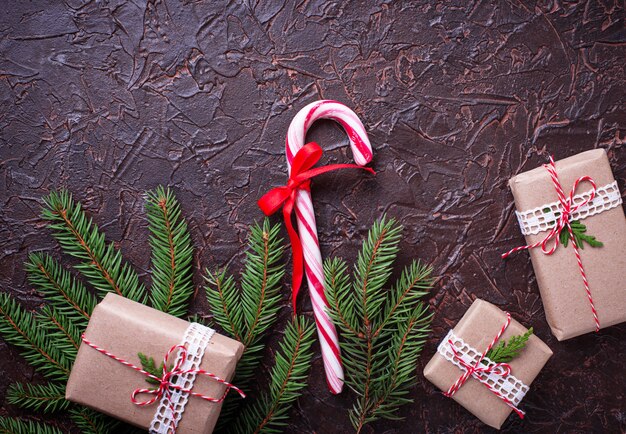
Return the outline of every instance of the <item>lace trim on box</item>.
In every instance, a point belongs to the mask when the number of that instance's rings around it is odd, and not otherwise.
[[[551,229],[558,217],[556,214],[561,212],[561,204],[557,201],[533,209],[516,213],[521,230],[524,235],[536,234]],[[597,188],[595,197],[592,201],[571,214],[570,221],[583,219],[588,217],[616,207],[622,203],[622,199],[616,180],[613,183]],[[590,197],[591,190],[578,194],[573,197],[573,206],[582,203]]]
[[[530,388],[512,374],[505,377],[494,372],[487,374],[480,372],[474,372],[473,377],[482,383],[488,384],[495,390],[508,399],[517,407]],[[475,365],[482,354],[467,344],[450,330],[448,334],[438,346],[438,353],[442,355],[445,359],[452,363],[464,372],[467,370],[459,363],[451,349],[449,341],[454,345],[459,357],[461,357],[467,364]],[[483,367],[490,367],[496,364],[486,357],[482,360],[489,363]]]
[[[149,432],[155,434],[166,434],[171,432],[172,427],[176,428],[183,414],[189,395],[173,389],[170,395],[172,401],[168,398],[168,394],[164,394],[160,401],[156,412],[150,426]],[[192,370],[199,369],[206,347],[215,332],[213,329],[204,326],[197,323],[191,323],[185,333],[181,345],[187,347],[187,358],[180,370]],[[172,380],[172,384],[188,390],[192,389],[196,377],[196,373],[187,373],[179,376]],[[179,364],[181,357],[180,351],[174,364]]]

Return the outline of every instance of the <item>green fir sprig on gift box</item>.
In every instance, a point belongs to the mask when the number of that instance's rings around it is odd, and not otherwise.
[[[28,362],[49,381],[44,384],[12,384],[7,391],[7,401],[16,406],[43,413],[67,412],[77,428],[85,434],[129,433],[137,430],[100,413],[65,400],[65,384],[80,342],[80,334],[85,328],[98,299],[81,281],[48,254],[32,253],[26,265],[29,281],[48,303],[36,313],[27,311],[7,293],[0,293],[0,334],[7,342],[16,346]],[[152,286],[149,294],[135,272],[112,243],[106,243],[104,235],[67,191],[52,192],[44,201],[43,217],[48,220],[63,251],[81,261],[76,267],[100,296],[113,292],[144,302],[149,301],[153,307],[179,317],[187,316],[187,307],[194,291],[191,279],[193,253],[188,228],[182,217],[179,204],[170,190],[159,187],[145,196],[152,252],[151,268]],[[280,299],[280,281],[284,274],[283,264],[279,264],[283,250],[282,241],[277,237],[278,229],[266,220],[262,226],[253,226],[241,290],[235,290],[234,281],[223,273],[209,276],[208,280],[232,287],[212,298],[213,293],[207,288],[207,296],[214,309],[214,321],[230,334],[248,345],[236,374],[245,384],[249,384],[263,356],[264,340],[278,317]],[[279,345],[268,388],[260,392],[258,400],[248,399],[244,410],[232,426],[241,426],[244,431],[275,432],[280,429],[294,400],[304,386],[311,359],[312,323],[298,316],[289,324]],[[0,418],[0,432],[56,434],[61,431],[51,425],[12,418]],[[146,357],[142,361],[155,376],[160,376],[162,367],[157,367],[153,359]],[[217,306],[227,310],[223,318],[234,319],[237,333],[225,326]],[[241,409],[241,402],[228,399],[225,408]]]
[[[533,328],[530,327],[525,334],[512,336],[508,341],[503,340],[499,341],[496,345],[487,352],[486,357],[496,363],[508,363],[518,356],[525,347],[529,338],[533,333]],[[487,364],[484,360],[483,363]]]
[[[348,414],[356,431],[360,433],[365,425],[378,419],[401,419],[396,413],[399,407],[412,401],[408,396],[410,390],[415,384],[417,361],[429,331],[432,316],[422,299],[432,286],[431,268],[414,261],[404,269],[399,279],[389,289],[387,285],[392,273],[403,228],[394,220],[383,217],[373,225],[359,254],[351,278],[345,261],[341,259],[329,259],[325,261],[324,268],[330,314],[341,335],[340,343],[346,376],[346,384],[356,393],[356,402]]]
[[[584,249],[584,244],[586,243],[592,247],[602,247],[603,243],[594,237],[596,236],[588,235],[586,226],[578,220],[572,220],[570,224],[576,245],[581,249]],[[559,232],[559,242],[566,248],[568,245],[571,238],[569,231],[567,227],[562,227]],[[555,218],[559,218],[561,214],[560,212],[554,212]],[[544,208],[543,213],[550,213],[550,208]],[[556,224],[556,221],[549,222],[552,226]]]

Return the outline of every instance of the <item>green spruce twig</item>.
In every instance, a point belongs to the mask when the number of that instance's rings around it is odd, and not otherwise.
[[[152,283],[150,299],[152,307],[178,317],[186,316],[189,300],[194,292],[192,280],[192,266],[193,252],[190,235],[185,222],[181,215],[180,205],[171,191],[159,186],[153,191],[147,193],[146,211],[151,234],[150,243],[152,250]]]
[[[340,342],[346,377],[345,382],[357,395],[356,403],[348,415],[356,431],[360,432],[365,425],[380,418],[397,419],[397,409],[412,400],[407,395],[415,383],[416,364],[429,330],[432,316],[421,299],[432,286],[431,269],[415,261],[403,271],[400,278],[390,290],[385,288],[391,275],[401,236],[402,227],[393,220],[384,217],[373,225],[358,257],[351,282],[346,263],[339,259],[327,259],[324,265],[326,285],[331,317],[341,334]]]
[[[36,315],[37,321],[45,332],[45,338],[55,344],[57,350],[63,353],[67,360],[71,362],[75,359],[78,350],[80,346],[81,339],[80,337],[83,329],[78,327],[69,317],[59,312],[53,306],[45,305]]]
[[[122,423],[100,413],[85,407],[78,406],[69,410],[70,419],[72,420],[81,431],[82,434],[111,434],[118,433]]]
[[[23,356],[36,370],[52,380],[67,381],[72,363],[57,347],[55,340],[49,338],[46,333],[47,329],[40,326],[32,313],[26,311],[11,297],[3,292],[0,296],[0,333],[7,342],[19,347]]]
[[[93,294],[87,291],[83,284],[72,276],[70,272],[65,269],[56,261],[48,255],[40,253],[31,253],[25,266],[29,281],[46,299],[58,312],[65,315],[73,321],[78,327],[85,328],[97,301]]]
[[[146,289],[139,281],[138,276],[128,263],[123,261],[120,251],[116,249],[112,243],[106,244],[104,234],[100,232],[97,226],[84,212],[80,203],[73,200],[71,195],[65,190],[50,193],[44,200],[46,205],[42,214],[43,218],[51,222],[49,227],[54,230],[54,236],[66,253],[83,261],[76,266],[86,277],[91,284],[102,293],[113,292],[133,300],[141,302],[145,301]]]
[[[284,425],[292,404],[298,397],[305,386],[312,356],[311,348],[314,341],[315,328],[312,322],[300,316],[294,317],[287,327],[275,358],[275,363],[269,375],[270,382],[269,390],[262,392],[255,402],[250,405],[246,406],[229,432],[240,434],[274,433],[279,432]]]
[[[8,403],[22,408],[45,413],[50,413],[68,409],[71,403],[65,399],[65,386],[61,384],[51,383],[43,385],[35,385],[27,383],[25,384],[16,383],[9,386],[6,397]]]
[[[533,333],[533,328],[531,327],[522,335],[512,336],[508,341],[500,340],[492,349],[487,352],[486,357],[496,363],[510,363],[515,357],[519,356],[520,352],[525,348],[528,340]]]
[[[62,434],[61,430],[51,425],[30,421],[7,417],[0,417],[0,434]]]
[[[206,294],[213,313],[213,318],[218,325],[233,338],[243,343],[245,349],[237,367],[234,383],[245,391],[254,378],[262,357],[265,346],[263,342],[267,332],[277,322],[281,298],[280,283],[284,273],[284,264],[280,264],[284,248],[279,233],[280,225],[270,225],[269,219],[264,219],[262,226],[254,224],[251,228],[240,290],[236,287],[233,276],[227,276],[225,271],[211,273],[207,271],[207,281]],[[218,431],[228,425],[239,408],[241,401],[238,395],[231,394],[224,404],[217,427]]]

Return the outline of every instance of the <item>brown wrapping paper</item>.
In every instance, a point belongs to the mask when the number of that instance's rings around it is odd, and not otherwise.
[[[185,321],[114,294],[107,294],[103,301],[95,307],[85,333],[87,340],[138,366],[142,366],[136,353],[142,353],[154,358],[159,364],[168,350],[181,342],[189,323]],[[159,403],[142,407],[132,403],[130,397],[134,389],[152,387],[146,380],[144,375],[104,355],[83,343],[80,347],[66,387],[66,399],[84,405],[144,429],[148,429]],[[236,365],[244,349],[243,344],[215,333],[207,346],[200,367],[228,381],[232,380]],[[178,434],[195,433],[207,434],[212,432],[220,412],[222,403],[212,403],[196,397],[190,397],[177,429]],[[197,376],[193,387],[194,391],[213,397],[221,397],[226,387],[205,376]],[[172,363],[175,359],[174,353],[170,359]]]
[[[476,350],[482,352],[491,342],[506,322],[506,314],[496,306],[477,298],[453,330],[455,334]],[[495,428],[499,429],[513,410],[484,385],[475,379],[470,377],[465,383],[451,398],[456,401],[486,424]],[[530,387],[532,383],[552,354],[551,349],[535,335],[531,335],[525,347],[519,355],[509,363],[513,375]],[[446,392],[464,372],[448,361],[437,352],[426,366],[424,370],[425,377],[442,391]],[[513,319],[501,338],[507,340],[512,336],[524,334],[528,330]],[[523,400],[519,407],[523,409]]]
[[[602,328],[626,321],[626,222],[622,205],[582,220],[587,228],[587,233],[594,236],[605,245],[596,249],[586,246],[581,252],[582,260],[600,322]],[[558,340],[565,340],[595,330],[595,324],[571,243],[566,249],[561,244],[553,255],[544,255],[540,247],[529,251],[550,328]],[[591,176],[598,187],[611,183],[614,179],[605,150],[595,149],[556,162],[556,169],[565,194],[568,195],[576,179],[585,175]],[[525,211],[558,200],[554,186],[546,169],[539,167],[514,177],[509,181],[518,211]],[[529,245],[545,238],[547,232],[526,236],[526,241]],[[591,188],[588,183],[581,183],[576,193],[587,191]]]

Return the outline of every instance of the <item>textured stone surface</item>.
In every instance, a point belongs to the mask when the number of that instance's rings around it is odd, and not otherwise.
[[[255,203],[262,192],[285,181],[284,136],[291,117],[305,104],[320,98],[338,99],[353,108],[363,119],[375,148],[376,178],[348,172],[327,175],[315,181],[313,191],[323,253],[353,259],[370,223],[385,211],[406,225],[400,263],[418,257],[434,265],[438,278],[430,303],[436,313],[433,332],[418,370],[434,352],[438,341],[478,296],[509,310],[520,322],[532,326],[556,353],[522,404],[529,416],[523,421],[510,418],[503,432],[617,432],[626,430],[623,363],[626,345],[624,324],[559,344],[548,331],[528,255],[520,254],[505,263],[498,254],[523,241],[514,218],[507,178],[543,163],[550,152],[561,158],[593,147],[606,147],[620,187],[625,192],[626,162],[623,152],[626,129],[624,58],[626,54],[623,3],[615,1],[585,2],[518,1],[398,2],[247,2],[110,0],[106,1],[53,0],[4,3],[0,15],[0,174],[0,284],[30,308],[42,303],[27,283],[22,266],[29,251],[42,250],[61,256],[39,216],[40,198],[53,188],[67,186],[148,282],[147,234],[141,194],[161,183],[174,188],[190,224],[199,267],[229,265],[237,272],[248,224],[262,217]],[[375,432],[487,432],[475,418],[436,390],[420,376],[412,396],[416,402],[401,409],[406,421],[374,423]],[[294,411],[288,432],[349,432],[349,392],[337,398],[326,392],[320,357],[315,358],[310,385]],[[0,341],[0,414],[21,414],[3,402],[8,383],[38,378],[14,349]],[[320,121],[309,135],[328,149],[325,162],[348,162],[347,138],[336,124]],[[202,313],[207,304],[198,296],[193,309]]]

